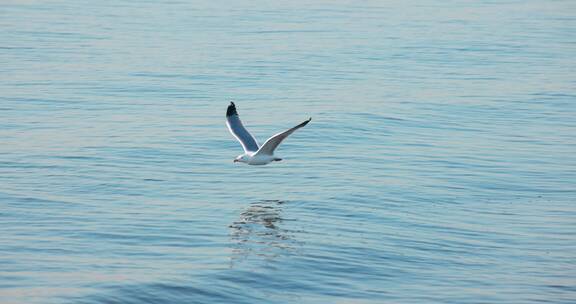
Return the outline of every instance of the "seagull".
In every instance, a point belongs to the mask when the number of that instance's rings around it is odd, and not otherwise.
[[[282,159],[274,156],[274,150],[279,146],[281,142],[296,130],[305,126],[311,121],[311,118],[303,122],[298,125],[283,132],[275,134],[271,137],[260,147],[255,139],[244,127],[238,115],[235,104],[231,102],[227,109],[226,118],[227,119],[226,123],[228,128],[231,133],[240,143],[244,149],[244,153],[235,158],[234,162],[240,162],[252,165],[265,165],[275,161],[281,161]]]

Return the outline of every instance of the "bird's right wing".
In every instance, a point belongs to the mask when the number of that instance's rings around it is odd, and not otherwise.
[[[245,152],[255,152],[259,149],[257,141],[254,138],[246,129],[239,118],[235,105],[232,101],[227,109],[226,118],[227,119],[226,123],[231,133],[241,144]]]
[[[296,126],[285,131],[274,135],[267,140],[259,149],[256,154],[263,155],[273,155],[274,151],[282,141],[295,131],[298,129],[303,127],[311,121],[311,117],[309,119],[303,122]]]

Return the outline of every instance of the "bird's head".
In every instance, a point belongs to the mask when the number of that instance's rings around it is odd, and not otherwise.
[[[236,162],[240,162],[247,163],[249,160],[249,156],[245,154],[241,155],[240,155],[235,158],[233,162],[236,163]]]

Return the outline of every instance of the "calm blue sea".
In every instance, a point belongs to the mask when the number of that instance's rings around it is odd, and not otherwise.
[[[1,0],[0,15],[0,304],[288,303],[456,303],[576,303],[576,2],[572,0],[260,1],[144,1]],[[248,166],[231,161],[243,151],[225,127],[225,108],[232,99],[237,104],[240,117],[260,142],[312,116],[312,123],[292,135],[276,152],[284,161],[265,166]]]

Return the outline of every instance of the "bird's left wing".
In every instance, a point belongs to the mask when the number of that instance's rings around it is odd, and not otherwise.
[[[303,122],[296,126],[285,131],[274,135],[267,140],[260,148],[255,155],[261,154],[259,155],[272,155],[280,143],[291,134],[298,129],[303,127],[311,121],[311,117],[309,119]]]
[[[229,130],[234,136],[241,144],[245,152],[255,152],[259,149],[257,141],[254,138],[246,129],[239,118],[235,105],[232,101],[227,109],[226,117],[227,121],[226,122]]]

